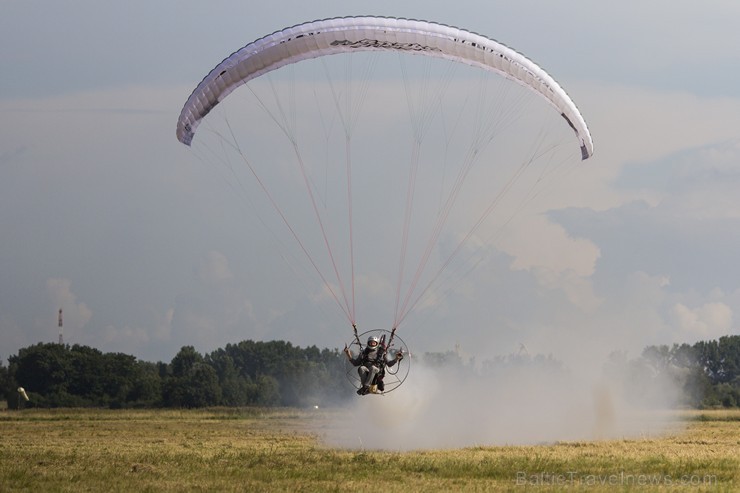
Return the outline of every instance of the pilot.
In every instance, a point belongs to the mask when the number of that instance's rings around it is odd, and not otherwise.
[[[350,349],[345,345],[344,351],[351,363],[358,368],[358,372],[361,382],[361,387],[357,390],[358,395],[365,395],[371,391],[371,386],[376,384],[381,393],[384,389],[382,380],[385,366],[392,367],[399,361],[403,359],[403,355],[402,351],[398,351],[394,358],[388,359],[387,355],[386,348],[381,345],[378,336],[370,336],[367,341],[367,346],[355,357],[353,357]]]

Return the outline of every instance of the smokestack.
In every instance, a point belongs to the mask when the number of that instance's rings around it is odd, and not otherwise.
[[[58,318],[59,338],[59,344],[63,344],[63,313],[61,308],[60,307],[58,314]]]

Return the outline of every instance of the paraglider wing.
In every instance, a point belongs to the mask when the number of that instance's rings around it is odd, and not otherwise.
[[[425,21],[380,17],[346,17],[314,21],[298,25],[279,31],[250,43],[221,62],[205,77],[190,96],[182,110],[177,126],[177,139],[190,146],[199,122],[221,101],[238,87],[263,74],[298,61],[339,53],[374,50],[399,51],[453,60],[497,72],[527,87],[548,101],[563,117],[575,132],[579,142],[582,160],[593,154],[593,143],[587,126],[577,107],[558,83],[540,67],[521,54],[489,38],[454,27]]]

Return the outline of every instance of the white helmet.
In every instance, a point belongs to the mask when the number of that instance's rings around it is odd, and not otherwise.
[[[377,346],[379,342],[379,338],[376,336],[370,336],[367,341],[367,345],[371,347],[375,347]]]

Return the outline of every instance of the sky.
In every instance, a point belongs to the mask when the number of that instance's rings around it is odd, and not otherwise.
[[[64,309],[64,342],[93,346],[105,352],[123,352],[148,361],[170,361],[182,346],[190,345],[203,354],[241,340],[287,340],[297,345],[341,348],[352,334],[336,303],[319,297],[317,279],[291,273],[244,202],[236,202],[222,179],[175,139],[175,125],[184,102],[200,80],[225,57],[251,41],[282,28],[315,19],[366,14],[424,19],[456,26],[499,40],[541,64],[562,84],[583,113],[595,141],[595,154],[549,191],[547,209],[519,218],[514,232],[498,241],[470,276],[432,310],[423,310],[398,332],[416,352],[457,350],[480,361],[526,347],[531,354],[551,354],[566,361],[601,360],[613,350],[637,356],[647,344],[691,343],[737,333],[740,308],[740,204],[740,33],[737,29],[740,5],[731,1],[592,2],[588,0],[431,2],[281,2],[279,7],[250,1],[190,1],[128,2],[3,0],[0,24],[0,357],[4,360],[29,344],[57,341],[57,310]],[[367,314],[360,328],[375,328],[382,323]]]

